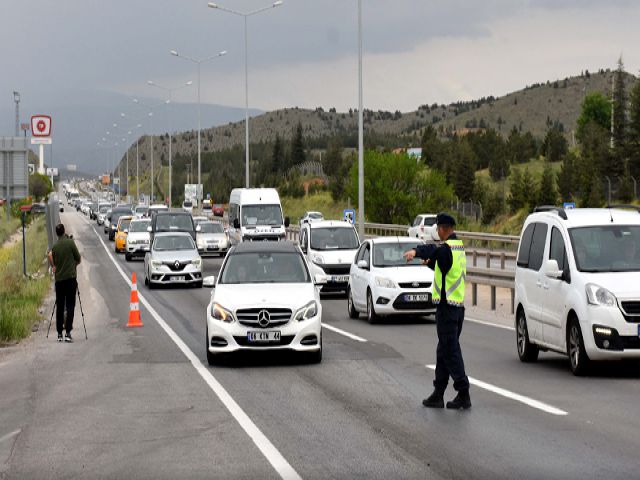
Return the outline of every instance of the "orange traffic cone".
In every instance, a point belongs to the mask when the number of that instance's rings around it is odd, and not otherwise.
[[[127,327],[141,327],[144,325],[141,321],[139,306],[138,295],[136,280],[136,274],[137,273],[133,272],[132,277],[132,285],[130,301],[130,306],[129,317]]]

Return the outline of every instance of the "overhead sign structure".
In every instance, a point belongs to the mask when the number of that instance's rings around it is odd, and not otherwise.
[[[44,166],[44,144],[51,144],[51,136],[52,120],[50,115],[33,115],[31,118],[31,126],[32,138],[31,143],[39,145],[39,162],[38,173],[43,174],[45,173]]]
[[[68,165],[66,167],[68,171],[77,171],[77,165],[75,164],[66,164]]]
[[[12,198],[23,198],[28,196],[28,181],[29,177],[28,170],[28,148],[26,139],[21,137],[0,137],[0,196],[5,198],[8,207]]]
[[[58,168],[54,167],[48,167],[46,170],[46,175],[49,176],[57,177],[59,175]]]

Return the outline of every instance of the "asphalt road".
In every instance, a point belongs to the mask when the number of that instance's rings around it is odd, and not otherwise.
[[[217,367],[205,366],[205,311],[211,289],[169,288],[150,290],[143,285],[143,262],[125,262],[99,228],[79,213],[64,213],[62,219],[71,228],[81,248],[91,286],[82,286],[86,309],[95,313],[88,325],[90,340],[85,343],[77,315],[75,345],[54,345],[40,335],[26,369],[31,383],[16,390],[12,416],[0,413],[0,453],[12,444],[3,474],[10,478],[102,477],[107,478],[274,478],[298,475],[303,478],[441,478],[508,479],[638,478],[638,450],[640,446],[640,370],[637,364],[605,364],[587,378],[572,377],[564,356],[542,353],[539,363],[524,365],[517,358],[514,332],[507,328],[466,321],[461,340],[468,375],[473,379],[471,411],[427,410],[420,403],[431,391],[436,342],[433,319],[390,320],[377,325],[348,318],[345,298],[324,298],[324,357],[321,365],[305,365],[294,354],[248,355]],[[125,329],[129,303],[129,288],[115,264],[129,277],[137,271],[140,293],[155,312],[141,305],[143,329]],[[66,380],[39,373],[45,351],[56,365],[70,365]],[[243,414],[230,414],[228,397],[215,392],[209,377],[214,378]],[[216,274],[222,261],[206,258],[204,274]],[[182,351],[157,321],[158,316],[178,338]],[[184,348],[194,353],[196,362],[185,356]],[[21,398],[27,399],[19,409],[14,405]],[[0,362],[0,386],[5,370]],[[455,395],[450,386],[446,399]]]

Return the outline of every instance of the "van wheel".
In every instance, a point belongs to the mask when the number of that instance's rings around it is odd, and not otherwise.
[[[353,319],[357,319],[359,316],[359,312],[357,311],[353,302],[352,293],[350,287],[347,291],[347,302],[348,312],[349,318]]]
[[[574,317],[570,321],[567,333],[567,351],[570,361],[570,365],[572,373],[577,376],[583,376],[588,372],[590,365],[590,361],[584,347],[584,343],[582,334],[578,319]]]
[[[129,253],[125,253],[125,260],[128,262],[130,262],[132,259],[131,255]]]
[[[539,348],[530,342],[526,320],[526,316],[523,309],[520,309],[517,316],[516,327],[517,348],[519,359],[523,362],[529,363],[537,360],[539,352]]]
[[[368,290],[367,293],[367,319],[370,324],[373,324],[377,322],[379,317],[378,316],[375,311],[372,295],[370,290]]]

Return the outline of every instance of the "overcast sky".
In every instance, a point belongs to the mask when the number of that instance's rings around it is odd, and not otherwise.
[[[640,0],[363,0],[364,60],[364,100],[366,108],[409,111],[424,103],[441,103],[504,94],[536,82],[579,74],[581,70],[614,67],[621,52],[628,71],[637,74],[640,67]],[[172,87],[196,78],[195,65],[169,55],[171,48],[194,57],[205,57],[227,49],[228,55],[202,66],[202,98],[204,102],[233,106],[244,106],[244,51],[242,18],[207,7],[207,0],[2,0],[2,24],[0,31],[0,101],[2,108],[11,108],[13,89],[18,89],[31,104],[80,101],[95,91],[162,97],[164,93],[145,84],[150,79]],[[285,0],[284,5],[249,18],[249,76],[250,106],[265,110],[293,106],[347,109],[357,105],[357,0]],[[220,0],[219,4],[245,12],[270,4],[268,0]],[[175,94],[176,101],[195,102],[196,90],[192,87]]]

